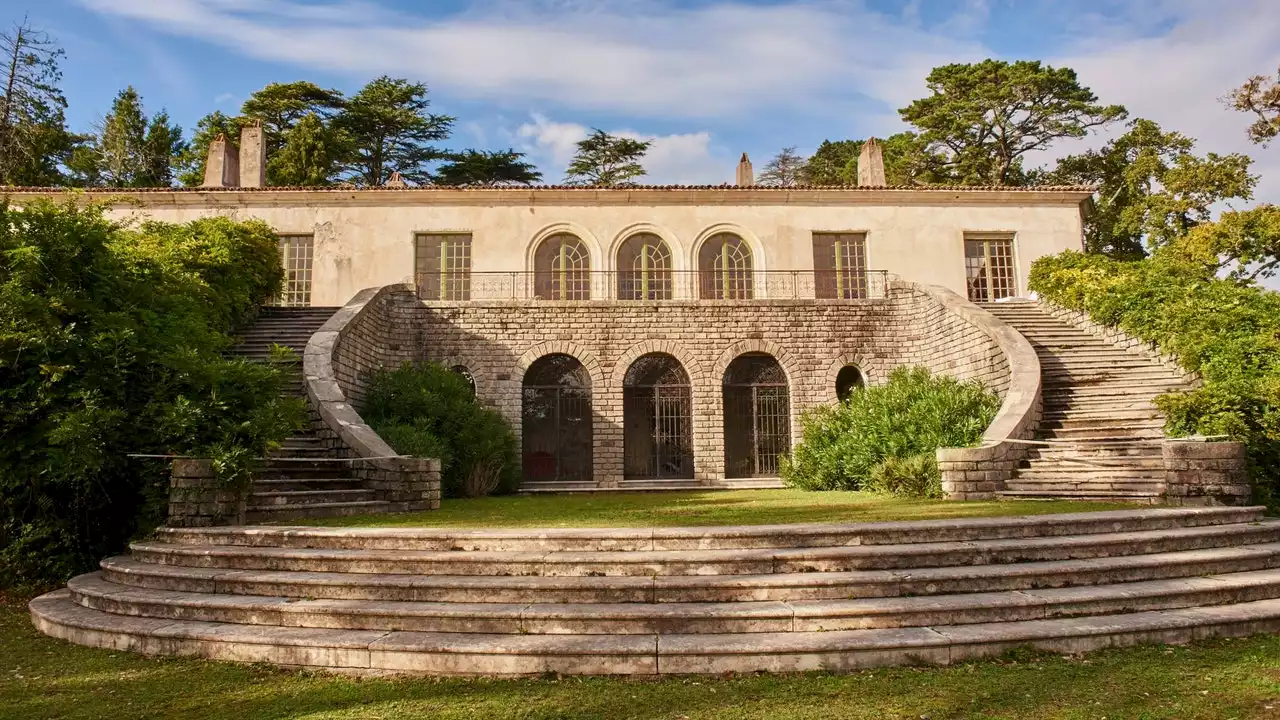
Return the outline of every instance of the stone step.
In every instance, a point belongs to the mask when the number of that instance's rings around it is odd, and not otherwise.
[[[353,471],[352,463],[344,461],[330,462],[320,458],[298,460],[268,459],[261,468],[254,470],[254,479],[274,479],[349,478]]]
[[[1024,646],[1062,653],[1149,642],[1186,642],[1194,638],[1246,635],[1280,629],[1280,600],[1086,617],[952,626],[788,633],[589,635],[521,635],[369,631],[271,627],[123,616],[86,608],[72,601],[69,590],[59,590],[31,601],[32,620],[41,632],[83,645],[224,660],[347,669],[450,674],[500,675],[593,674],[635,675],[818,670],[838,671],[895,664],[947,663],[1002,654],[1010,648]]]
[[[252,482],[252,491],[256,493],[277,494],[283,492],[309,490],[363,490],[365,483],[363,479],[347,477],[345,478],[307,478],[267,479],[255,478]]]
[[[1118,481],[1165,482],[1165,471],[1161,468],[1146,468],[1136,469],[1128,467],[1102,468],[1040,462],[1027,467],[1015,470],[1015,475],[1020,481],[1057,482],[1077,483],[1095,481],[1105,482]]]
[[[1174,382],[1162,383],[1133,383],[1108,382],[1099,384],[1079,383],[1068,386],[1047,388],[1044,395],[1061,398],[1103,397],[1114,399],[1127,400],[1140,397],[1150,400],[1169,392],[1185,389],[1183,385]]]
[[[1047,422],[1059,420],[1111,419],[1118,420],[1158,420],[1162,423],[1164,419],[1159,410],[1153,407],[1143,408],[1110,409],[1106,408],[1089,408],[1067,409],[1059,407],[1043,412],[1043,420]]]
[[[1027,538],[1084,537],[1098,534],[1144,532],[1243,525],[1264,520],[1264,506],[1244,507],[1169,508],[1019,516],[838,524],[615,528],[523,528],[501,529],[268,527],[158,528],[154,535],[161,543],[172,546],[319,549],[470,551],[499,552],[603,552],[791,548],[868,547],[923,542],[965,542]]]
[[[728,489],[783,489],[787,487],[786,483],[780,478],[726,478],[718,481],[716,487]]]
[[[132,555],[143,562],[234,570],[275,570],[329,572],[404,573],[427,575],[657,576],[666,575],[750,575],[779,573],[918,568],[1104,557],[1127,554],[1145,554],[1280,541],[1280,520],[1253,523],[1169,530],[1077,536],[965,542],[934,542],[852,547],[606,552],[469,551],[465,552],[398,550],[345,550],[256,547],[175,545],[159,542],[139,542],[131,544]]]
[[[1116,492],[1127,494],[1146,496],[1157,496],[1163,493],[1165,486],[1163,479],[1137,478],[1122,478],[1062,480],[1053,480],[1042,478],[1026,478],[1016,474],[1006,484],[1005,490],[1011,492],[1024,492],[1028,491],[1078,494],[1091,494],[1095,492],[1111,493]]]
[[[322,504],[341,504],[371,501],[377,497],[375,491],[359,488],[350,489],[314,488],[299,490],[278,490],[264,491],[263,486],[256,483],[248,499],[248,507],[259,508],[266,506],[302,506]],[[351,483],[359,483],[354,479],[347,479]]]
[[[996,493],[1001,499],[1043,500],[1061,499],[1065,497],[1081,501],[1142,503],[1153,504],[1159,504],[1162,500],[1162,496],[1158,494],[1123,491],[1080,490],[1073,492],[1066,492],[1059,490],[1024,490],[1011,487]]]
[[[1096,586],[946,595],[835,600],[759,601],[716,603],[471,603],[337,600],[284,597],[199,594],[135,588],[114,584],[93,573],[76,577],[68,585],[73,602],[90,609],[126,616],[268,626],[453,633],[626,635],[637,634],[707,634],[777,632],[820,632],[840,630],[955,625],[1134,612],[1239,603],[1280,597],[1280,569]]]
[[[1157,417],[1153,418],[1097,417],[1081,417],[1074,415],[1050,419],[1046,418],[1041,424],[1041,428],[1058,431],[1062,430],[1093,429],[1151,429],[1162,430],[1165,424],[1164,419]]]
[[[195,593],[280,596],[334,599],[474,603],[667,603],[837,599],[949,594],[1111,584],[1279,568],[1280,543],[1074,560],[1043,561],[1012,564],[820,573],[788,573],[763,575],[624,577],[592,576],[468,576],[268,571],[229,571],[224,569],[158,565],[127,557],[108,558],[101,563],[104,578],[117,585]]]
[[[246,522],[253,523],[280,522],[300,519],[368,515],[389,512],[392,506],[388,501],[360,501],[325,503],[315,503],[303,505],[250,505],[246,507]]]
[[[1164,437],[1163,430],[1158,427],[1151,428],[1124,426],[1115,427],[1055,428],[1042,428],[1037,434],[1037,439],[1046,440],[1061,440],[1065,441],[1082,440],[1098,441],[1103,440],[1133,440],[1137,439],[1156,440]]]

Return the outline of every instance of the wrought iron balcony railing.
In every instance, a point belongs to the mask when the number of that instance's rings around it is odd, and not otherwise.
[[[486,272],[444,271],[417,275],[417,287],[420,300],[451,302],[491,300],[583,301],[588,300],[641,301],[684,300],[710,301],[804,299],[853,301],[885,298],[890,274],[881,270],[860,271],[836,270],[755,271],[749,270],[717,271],[675,271],[650,269],[642,271],[603,271],[557,270],[542,272]]]

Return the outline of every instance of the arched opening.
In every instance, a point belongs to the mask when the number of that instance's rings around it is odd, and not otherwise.
[[[544,238],[534,253],[535,279],[535,297],[546,300],[587,300],[591,297],[590,278],[590,254],[581,239],[571,233],[560,233]]]
[[[692,427],[692,406],[689,376],[677,359],[665,353],[651,353],[638,358],[629,368],[624,379],[624,476],[628,479],[690,479],[694,478]]]
[[[535,361],[525,374],[522,389],[522,440],[524,480],[528,482],[591,481],[593,440],[590,377],[584,366],[574,357],[564,354],[550,354]]]
[[[860,369],[853,365],[845,365],[838,373],[836,379],[836,393],[838,398],[841,402],[845,402],[854,391],[859,390],[865,387],[865,379]]]
[[[457,374],[467,382],[470,388],[473,398],[476,394],[476,385],[474,377],[468,368],[463,365],[455,365],[449,368],[453,372]]]
[[[734,360],[727,369],[723,381],[725,454],[726,478],[771,477],[778,475],[781,457],[789,452],[791,440],[789,395],[786,375],[776,359],[765,353],[745,353]]]
[[[667,300],[672,298],[672,268],[671,253],[666,243],[654,233],[638,233],[627,238],[619,249],[617,258],[618,278],[618,300]]]
[[[720,300],[727,299],[751,299],[753,295],[753,257],[749,246],[743,238],[733,233],[719,233],[707,239],[700,248],[698,258],[700,298]]]

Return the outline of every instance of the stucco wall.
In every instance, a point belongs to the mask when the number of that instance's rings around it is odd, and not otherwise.
[[[536,240],[558,231],[574,232],[591,250],[593,270],[614,270],[617,246],[634,232],[656,232],[671,246],[675,270],[693,270],[700,243],[717,232],[735,232],[752,244],[757,270],[812,270],[812,232],[866,231],[868,268],[886,270],[905,280],[944,287],[965,294],[963,247],[964,232],[1014,232],[1019,292],[1024,292],[1031,261],[1041,256],[1081,247],[1081,204],[1090,194],[1079,190],[1009,191],[981,190],[784,190],[732,189],[615,191],[511,190],[485,191],[304,191],[138,193],[112,211],[117,218],[142,217],[178,222],[214,214],[263,219],[282,233],[314,234],[313,305],[341,305],[363,288],[413,281],[413,236],[419,232],[468,232],[473,234],[473,272],[531,270],[531,250]]]

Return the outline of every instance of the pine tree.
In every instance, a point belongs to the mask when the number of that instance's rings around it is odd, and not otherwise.
[[[646,175],[645,171],[639,161],[651,146],[651,142],[613,136],[595,128],[587,138],[577,143],[577,153],[567,169],[565,183],[572,185],[615,187],[634,185],[634,179]]]
[[[410,182],[425,184],[431,181],[428,164],[447,158],[449,154],[432,144],[449,138],[455,118],[428,112],[430,104],[426,85],[383,76],[372,81],[348,100],[333,120],[332,127],[342,135],[349,150],[342,169],[349,180],[359,185],[378,186],[384,184],[395,171]]]
[[[61,166],[69,160],[79,138],[68,133],[65,126],[66,100],[58,86],[62,76],[57,64],[65,54],[47,34],[34,28],[25,19],[0,36],[0,103],[0,185],[55,185],[66,181]]]

